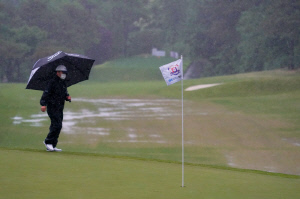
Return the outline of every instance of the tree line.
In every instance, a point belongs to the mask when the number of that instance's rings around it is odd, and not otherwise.
[[[207,76],[273,69],[278,68],[287,68],[291,70],[299,68],[300,58],[299,54],[300,48],[299,38],[300,32],[300,1],[295,0],[159,0],[65,0],[0,0],[0,81],[23,82],[27,80],[32,66],[38,59],[55,53],[60,50],[72,53],[84,54],[95,59],[98,64],[111,59],[136,55],[150,52],[153,47],[169,51],[177,51],[194,61],[199,62],[203,72],[202,76]]]

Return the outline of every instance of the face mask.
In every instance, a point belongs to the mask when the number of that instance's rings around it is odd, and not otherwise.
[[[66,78],[66,74],[61,74],[60,78],[63,80]]]

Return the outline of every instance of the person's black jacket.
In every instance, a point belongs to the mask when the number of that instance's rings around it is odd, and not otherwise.
[[[41,106],[46,106],[50,105],[59,106],[64,106],[65,101],[67,100],[67,96],[69,96],[67,89],[67,87],[65,81],[60,79],[56,74],[55,77],[49,81],[49,82],[41,98],[40,103]]]

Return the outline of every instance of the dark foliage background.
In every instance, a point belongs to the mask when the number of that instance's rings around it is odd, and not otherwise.
[[[68,52],[85,54],[95,59],[98,64],[111,59],[149,53],[153,47],[169,51],[176,51],[201,65],[202,76],[229,74],[278,68],[286,68],[293,70],[300,67],[300,45],[299,41],[300,29],[300,1],[294,0],[174,0],[101,0],[0,0],[0,81],[5,82],[26,82],[32,66],[39,58],[53,54],[60,50]]]

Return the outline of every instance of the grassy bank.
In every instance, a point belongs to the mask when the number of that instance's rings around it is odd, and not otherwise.
[[[154,57],[147,55],[142,56],[138,56],[130,58],[122,58],[104,63],[105,64],[99,65],[94,67],[93,72],[90,77],[91,81],[102,82],[115,82],[138,81],[149,81],[161,80],[161,73],[159,67],[168,63],[175,61],[176,59],[168,57]],[[188,59],[184,61],[184,71],[188,67],[189,63]]]
[[[171,61],[155,58],[137,57],[129,60],[118,60],[93,68],[90,80],[73,86],[68,89],[73,99],[72,103],[66,103],[64,125],[58,144],[65,152],[61,154],[53,154],[43,153],[44,149],[42,142],[48,132],[49,120],[46,115],[41,113],[39,102],[42,92],[29,90],[25,90],[26,84],[0,84],[0,139],[1,155],[6,161],[1,166],[1,183],[6,184],[7,190],[13,190],[27,183],[26,177],[23,181],[14,175],[25,176],[27,172],[30,180],[35,178],[34,172],[40,168],[45,171],[38,173],[42,191],[50,184],[43,182],[44,177],[54,181],[53,173],[48,173],[47,157],[55,158],[50,163],[58,162],[63,171],[55,171],[54,175],[63,175],[65,184],[61,189],[63,198],[70,194],[68,183],[73,184],[67,178],[73,175],[68,170],[75,162],[81,166],[85,161],[90,171],[94,170],[96,166],[116,164],[108,173],[119,170],[112,178],[111,189],[101,183],[103,188],[112,191],[118,190],[123,193],[122,187],[126,180],[136,178],[131,162],[150,172],[143,177],[157,173],[170,180],[163,189],[171,190],[174,185],[173,175],[180,179],[180,171],[176,174],[168,171],[173,169],[180,170],[181,153],[181,83],[166,86],[158,67]],[[282,191],[284,198],[294,198],[300,194],[295,187],[300,185],[297,179],[290,182],[274,176],[258,177],[256,171],[270,172],[300,175],[299,161],[300,127],[300,94],[299,90],[300,82],[299,71],[274,70],[270,71],[188,80],[184,80],[184,89],[198,84],[222,83],[218,86],[194,91],[184,91],[184,98],[185,160],[188,165],[189,176],[186,181],[192,188],[181,193],[187,198],[194,198],[198,196],[217,198],[241,198],[240,194],[249,193],[245,198],[273,198]],[[84,179],[93,185],[84,195],[92,196],[104,192],[106,197],[109,192],[97,190],[95,186],[100,183],[93,175],[105,179],[110,178],[100,170],[93,173],[84,170],[73,178]],[[154,185],[158,178],[154,177],[148,181],[131,181],[128,189],[140,187],[141,192],[134,192],[136,196],[142,197],[144,192],[155,197],[164,191]],[[24,162],[25,173],[14,173],[19,162]],[[148,165],[130,157],[144,160],[157,160]],[[26,193],[28,197],[46,192],[32,192],[21,191]],[[244,175],[237,170],[229,170],[231,168],[246,169]],[[97,154],[100,156],[92,156],[88,154]],[[80,171],[80,167],[72,167]],[[198,186],[207,188],[200,190]],[[169,198],[177,198],[171,194]],[[164,170],[151,169],[156,167]],[[74,186],[80,186],[78,181]],[[124,157],[115,159],[110,157]],[[131,198],[129,194],[124,198]],[[270,183],[270,186],[262,186]],[[255,190],[259,190],[257,196]],[[115,198],[121,197],[116,194]],[[172,162],[168,164],[162,162]]]

